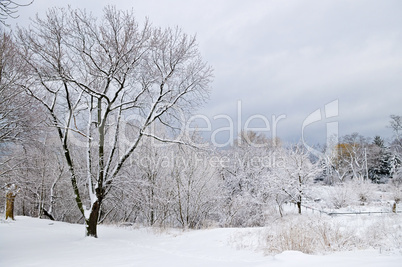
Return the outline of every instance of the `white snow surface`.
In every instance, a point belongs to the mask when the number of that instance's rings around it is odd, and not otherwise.
[[[287,251],[274,256],[265,256],[261,250],[243,249],[236,249],[233,240],[238,235],[251,234],[250,238],[258,239],[258,234],[262,232],[257,228],[240,229],[226,228],[180,231],[182,230],[160,230],[149,228],[140,228],[109,226],[99,225],[98,230],[99,239],[84,237],[84,226],[33,218],[16,216],[16,221],[0,221],[0,266],[145,266],[260,266],[285,267],[290,266],[327,267],[344,266],[363,267],[402,266],[402,255],[396,254],[383,254],[376,250],[370,250],[343,252],[325,255],[309,255],[294,251]]]

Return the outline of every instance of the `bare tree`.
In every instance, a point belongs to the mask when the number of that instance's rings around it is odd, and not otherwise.
[[[17,12],[18,12],[18,8],[22,6],[27,6],[33,3],[33,0],[29,2],[26,4],[22,4],[15,2],[17,1],[5,0],[0,0],[0,23],[6,26],[8,26],[5,21],[10,17],[15,19],[16,18],[18,17]]]
[[[214,213],[217,206],[216,203],[219,198],[220,186],[217,176],[216,168],[209,160],[206,153],[198,153],[192,149],[187,147],[178,146],[173,161],[173,165],[171,169],[171,176],[174,187],[173,212],[177,220],[183,228],[196,228],[201,227],[209,216]]]
[[[274,163],[275,150],[280,147],[280,140],[271,140],[262,134],[251,131],[248,132],[242,131],[235,143],[236,144],[232,149],[225,151],[221,151],[220,157],[223,161],[220,167],[221,171],[221,175],[224,182],[223,198],[225,198],[223,212],[224,210],[224,224],[235,226],[260,226],[265,224],[265,214],[271,200],[271,193],[269,189],[269,176]],[[228,159],[227,163],[224,159]]]
[[[272,174],[275,179],[277,190],[280,190],[288,199],[296,204],[298,209],[298,213],[301,214],[301,210],[303,198],[307,196],[307,190],[309,182],[317,176],[321,169],[318,163],[312,163],[309,154],[301,144],[299,144],[290,149],[282,150],[278,155],[279,157],[277,165],[273,170]]]
[[[102,202],[112,187],[122,167],[137,148],[144,137],[152,138],[167,142],[181,142],[159,137],[151,131],[154,125],[158,124],[173,128],[179,124],[177,111],[181,109],[187,112],[206,99],[212,74],[211,68],[203,62],[198,51],[195,38],[183,33],[180,29],[163,29],[152,27],[147,20],[141,27],[136,21],[132,12],[121,12],[112,7],[106,7],[102,18],[98,20],[81,10],[63,9],[50,9],[44,19],[37,17],[33,22],[33,27],[29,29],[19,29],[18,33],[21,53],[29,66],[28,80],[23,85],[29,94],[45,107],[52,118],[52,122],[57,131],[68,167],[77,205],[85,219],[87,235],[97,237],[97,225]],[[76,180],[84,178],[82,173],[86,173],[90,203],[89,209],[85,206]],[[128,116],[132,118],[133,132],[128,139],[120,127]],[[81,151],[86,150],[86,166],[74,160],[74,151]],[[87,171],[78,171],[83,167]]]
[[[28,106],[28,99],[25,97],[24,92],[18,85],[24,77],[23,66],[21,61],[17,55],[17,50],[13,40],[10,34],[2,31],[0,31],[2,37],[0,40],[0,144],[3,144],[16,141],[16,140],[21,138],[22,133],[27,131],[26,127],[31,118],[26,113]]]
[[[336,176],[338,181],[343,182],[349,179],[353,179],[359,181],[367,180],[369,177],[369,159],[370,147],[369,145],[370,139],[362,136],[357,133],[352,134],[343,136],[338,144],[335,145],[333,152],[327,160],[326,164],[331,168],[332,175]]]
[[[402,136],[401,138],[402,130],[402,116],[398,115],[391,115],[390,118],[391,118],[389,127],[391,128],[394,134],[394,138],[395,138],[392,145],[393,145],[394,149],[397,153],[402,153]]]
[[[24,78],[24,62],[18,56],[18,50],[14,41],[10,33],[0,30],[0,123],[0,182],[7,184],[16,182],[10,174],[23,163],[23,159],[12,153],[13,146],[20,144],[28,140],[28,137],[36,132],[37,128],[35,128],[37,121],[41,120],[42,116],[38,113],[34,115],[36,111],[40,112],[39,108],[32,108],[30,105],[32,101],[25,93],[23,89],[18,85]]]

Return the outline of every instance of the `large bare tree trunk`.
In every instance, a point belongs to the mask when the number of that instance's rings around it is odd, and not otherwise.
[[[86,219],[86,236],[89,236],[97,238],[97,227],[100,209],[100,203],[98,199],[92,206],[91,211],[89,218],[90,219]]]

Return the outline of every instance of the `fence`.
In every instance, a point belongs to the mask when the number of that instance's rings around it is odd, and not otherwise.
[[[395,212],[389,211],[368,211],[348,212],[330,212],[322,210],[315,208],[302,204],[301,206],[305,209],[307,210],[311,210],[313,212],[311,213],[317,212],[320,214],[325,214],[330,216],[345,215],[363,215],[382,214],[389,214],[402,213],[402,211],[399,211],[399,210]],[[297,207],[296,203],[291,203],[289,204],[293,204]]]

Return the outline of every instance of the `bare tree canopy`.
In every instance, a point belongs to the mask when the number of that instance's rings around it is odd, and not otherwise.
[[[30,119],[27,110],[29,102],[22,89],[18,84],[20,83],[24,76],[24,64],[18,56],[17,48],[10,34],[2,31],[0,31],[1,38],[0,41],[0,144],[3,144],[20,140],[23,133],[28,131],[27,126]]]
[[[16,1],[6,0],[0,0],[0,23],[4,25],[7,25],[5,21],[10,17],[12,18],[16,18],[18,17],[17,12],[18,12],[18,8],[22,6],[27,6],[33,3],[33,0],[25,4],[23,3],[17,3]]]
[[[395,138],[400,139],[400,135],[402,130],[402,116],[396,115],[390,115],[391,120],[390,121],[390,126],[389,126],[393,131],[395,135]]]
[[[178,28],[163,29],[151,26],[147,20],[142,26],[136,20],[132,12],[119,11],[112,7],[106,7],[102,19],[97,19],[81,10],[53,8],[48,11],[45,18],[36,17],[30,29],[19,29],[18,37],[22,55],[28,65],[27,80],[21,84],[27,92],[47,109],[57,130],[71,175],[71,180],[79,210],[86,217],[88,235],[96,237],[96,225],[102,201],[109,191],[125,162],[139,145],[142,138],[147,137],[165,141],[169,139],[155,134],[151,129],[157,124],[170,128],[177,126],[180,122],[178,111],[188,112],[207,99],[212,70],[201,58],[195,38],[184,33]],[[91,207],[88,213],[77,186],[78,172],[82,173],[86,169]],[[74,150],[82,151],[85,147],[87,151],[86,167],[74,160]],[[124,123],[131,117],[131,123]]]

